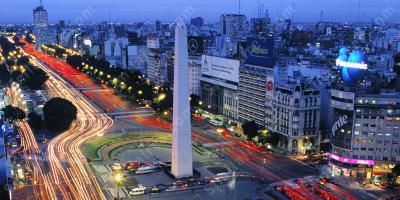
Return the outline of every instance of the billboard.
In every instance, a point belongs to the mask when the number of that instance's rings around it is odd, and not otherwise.
[[[251,37],[247,39],[247,41],[245,51],[245,63],[247,64],[266,67],[273,67],[273,56],[274,42],[273,38],[266,38],[268,37],[258,38]]]
[[[353,85],[364,78],[366,74],[366,72],[368,68],[367,62],[367,58],[364,52],[357,50],[351,51],[344,47],[339,50],[339,55],[337,59],[336,60],[336,66],[341,70],[342,78],[345,83],[349,85]]]
[[[334,146],[342,148],[349,149],[351,148],[352,135],[353,129],[353,111],[351,110],[346,110],[334,107],[333,112],[334,113],[333,124],[331,130],[331,142]]]
[[[203,45],[204,44],[203,37],[197,36],[188,36],[188,49],[189,55],[202,55],[204,50]]]
[[[203,77],[205,75],[225,80],[231,81],[237,83],[239,82],[239,71],[240,61],[238,60],[224,58],[212,56],[203,55],[202,58],[202,73]]]
[[[266,96],[267,100],[271,100],[273,99],[274,83],[274,77],[272,76],[267,76],[266,79]]]

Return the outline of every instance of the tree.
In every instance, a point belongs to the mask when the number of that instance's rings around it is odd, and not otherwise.
[[[47,81],[49,77],[48,76],[46,72],[45,72],[41,69],[35,66],[30,66],[27,68],[30,68],[26,71],[26,75],[22,83],[22,84],[30,89],[35,90],[41,89],[46,81]]]
[[[29,57],[28,56],[24,56],[22,57],[17,60],[17,64],[18,66],[23,65],[24,66],[29,64]]]
[[[12,121],[19,120],[23,120],[26,116],[25,112],[19,108],[18,107],[14,107],[10,105],[9,105],[5,107],[1,110],[4,112],[4,117],[9,120]]]
[[[259,128],[255,121],[251,121],[244,123],[242,126],[242,128],[244,133],[248,138],[248,140],[252,140],[251,139],[258,135],[258,130]]]
[[[394,58],[394,66],[393,71],[397,73],[399,76],[400,74],[400,53],[399,53],[395,55]]]
[[[10,74],[5,65],[0,65],[0,86],[4,86],[9,82],[11,77]]]
[[[192,94],[190,97],[190,105],[192,109],[193,109],[200,106],[200,97],[198,95]]]
[[[29,113],[27,117],[28,117],[28,123],[32,129],[37,130],[35,131],[42,130],[44,128],[44,124],[41,116],[35,112],[30,112],[32,113]]]
[[[386,189],[392,190],[398,188],[400,180],[400,164],[398,164],[393,167],[395,168],[392,168],[392,172],[388,174],[387,175],[387,179],[389,183],[388,187]]]
[[[400,176],[400,164],[399,164],[395,165],[396,166],[392,169],[392,173],[398,176]]]
[[[54,98],[50,100],[45,104],[43,109],[44,119],[45,124],[48,129],[55,132],[62,132],[68,130],[73,121],[76,120],[77,116],[77,108],[70,101],[60,98]]]
[[[279,136],[277,133],[270,133],[266,135],[265,141],[266,143],[270,143],[273,146],[277,146],[279,142],[280,137]]]

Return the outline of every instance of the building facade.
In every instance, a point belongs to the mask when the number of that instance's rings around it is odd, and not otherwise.
[[[273,69],[271,69],[259,66],[249,65],[245,65],[241,66],[240,70],[239,81],[239,87],[238,92],[239,96],[238,111],[238,117],[240,122],[255,121],[259,126],[263,127],[265,126],[266,110],[266,97],[267,93],[266,91],[267,79],[268,75],[273,74]]]
[[[221,28],[220,33],[221,31],[222,35],[227,36],[231,38],[238,38],[244,36],[245,34],[248,30],[247,19],[245,15],[235,14],[225,14],[220,17]]]
[[[400,96],[399,92],[388,91],[373,94],[361,91],[345,92],[334,88],[331,92],[331,104],[333,109],[334,121],[332,129],[331,138],[332,151],[329,155],[330,160],[329,164],[335,173],[349,177],[360,177],[370,179],[386,173],[390,173],[396,162],[400,161]]]
[[[320,111],[321,97],[319,89],[307,83],[293,82],[289,82],[284,84],[280,84],[275,87],[273,102],[273,106],[274,122],[271,130],[279,134],[284,137],[280,145],[280,146],[291,154],[305,154],[309,152],[317,152],[319,148],[320,124]]]
[[[46,41],[46,37],[48,29],[48,15],[47,10],[44,9],[42,1],[40,1],[40,5],[33,10],[33,14],[34,24],[33,32],[36,39],[36,49],[39,50],[41,49],[42,44]]]

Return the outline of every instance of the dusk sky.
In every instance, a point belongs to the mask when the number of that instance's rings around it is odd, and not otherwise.
[[[61,19],[64,19],[73,23],[78,20],[85,19],[85,23],[89,23],[107,20],[110,18],[112,22],[123,22],[152,21],[159,19],[162,21],[171,21],[180,16],[183,11],[188,8],[192,9],[192,17],[201,16],[208,22],[214,22],[219,20],[219,16],[223,13],[238,13],[238,0],[133,0],[61,0],[44,0],[44,5],[49,13],[49,22],[54,23]],[[324,19],[328,21],[356,21],[358,14],[358,0],[295,0],[295,22],[306,22],[319,21],[321,9],[324,9]],[[361,17],[362,21],[369,21],[373,18],[381,17],[388,22],[400,21],[400,0],[362,0],[361,9]],[[32,9],[39,4],[39,0],[7,0],[2,2],[0,9],[0,23],[32,23]],[[292,0],[260,0],[259,2],[264,4],[264,9],[269,9],[271,17],[274,19],[282,15],[282,11],[292,7]],[[242,13],[250,17],[257,16],[257,0],[242,0]],[[393,15],[386,19],[383,13],[386,8],[391,8],[394,10]],[[85,9],[90,11],[93,14],[88,17],[83,16]]]

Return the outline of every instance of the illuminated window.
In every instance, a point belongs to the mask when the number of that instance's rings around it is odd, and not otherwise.
[[[354,135],[359,135],[360,134],[359,131],[354,131]]]

